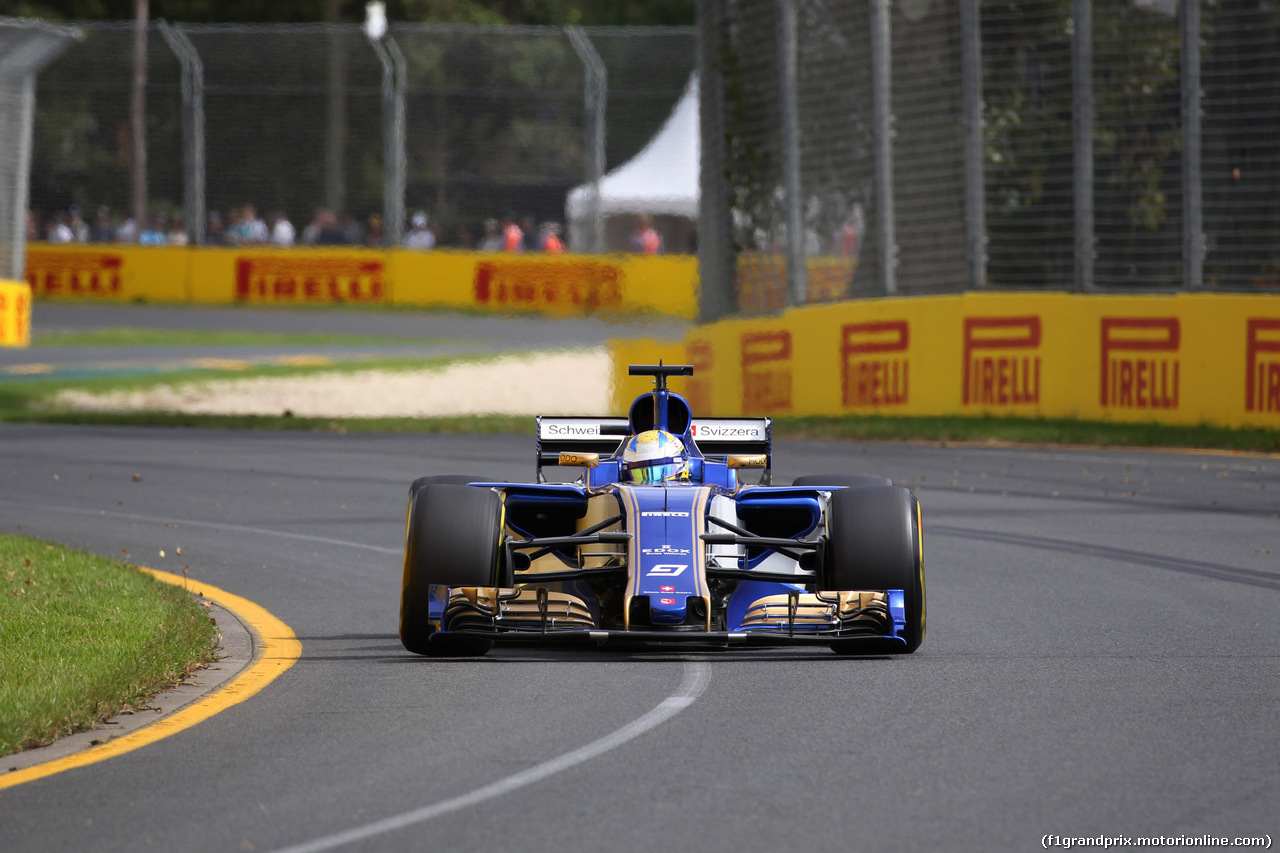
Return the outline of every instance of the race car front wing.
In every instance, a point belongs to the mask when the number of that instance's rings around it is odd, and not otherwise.
[[[685,646],[812,645],[865,641],[870,645],[897,642],[905,645],[905,612],[903,590],[808,592],[792,589],[756,599],[733,629],[705,631],[686,625],[669,628],[636,628],[620,629],[603,627],[591,603],[574,594],[541,587],[449,587],[435,584],[431,588],[431,621],[438,633],[478,637],[507,643],[620,644],[677,644]]]

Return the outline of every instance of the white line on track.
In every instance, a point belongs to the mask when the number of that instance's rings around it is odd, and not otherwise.
[[[113,518],[153,523],[159,523],[265,535],[355,548],[390,554],[401,555],[403,549],[371,545],[332,538],[224,523],[204,522],[187,519],[150,516],[99,510],[88,510],[48,505],[39,505],[8,501],[0,502],[30,508],[83,516]]]
[[[678,690],[640,718],[604,737],[557,757],[462,795],[395,816],[279,850],[274,853],[318,853],[424,822],[445,814],[474,806],[532,784],[604,754],[623,745],[669,720],[693,703],[705,690],[710,681],[710,665],[704,662],[685,661],[683,680]]]

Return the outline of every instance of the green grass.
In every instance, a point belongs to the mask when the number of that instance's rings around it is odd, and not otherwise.
[[[105,376],[73,379],[40,378],[0,381],[0,422],[22,422],[344,432],[509,433],[533,435],[533,418],[526,416],[476,416],[437,418],[317,418],[282,416],[230,416],[143,412],[71,412],[54,409],[49,402],[60,389],[76,389],[99,393],[118,390],[142,390],[162,385],[195,384],[213,380],[312,375],[319,373],[347,373],[371,369],[406,370],[443,367],[461,361],[488,361],[498,356],[426,359],[410,357],[341,361],[319,366],[256,364],[242,370],[208,369],[165,373]],[[1081,421],[1066,419],[847,416],[843,417],[782,417],[775,419],[774,434],[777,438],[855,440],[953,442],[1002,442],[1045,445],[1190,448],[1250,452],[1280,452],[1280,430]]]
[[[451,356],[430,358],[403,356],[338,360],[307,364],[291,364],[286,362],[252,363],[246,362],[239,368],[215,367],[190,367],[168,371],[125,373],[105,373],[99,376],[60,377],[56,375],[6,379],[0,376],[0,421],[8,413],[26,410],[36,411],[48,408],[48,402],[61,390],[80,390],[96,393],[145,390],[156,387],[192,384],[197,385],[211,381],[351,373],[370,370],[405,371],[442,368],[463,361],[478,363],[498,358],[498,355],[478,355],[465,358]]]
[[[93,727],[95,722],[127,708],[143,706],[149,698],[213,658],[216,632],[205,609],[184,589],[161,582],[126,564],[25,537],[0,533],[0,755],[48,743],[61,736]]]
[[[1068,419],[1030,419],[987,417],[808,417],[776,419],[773,433],[777,438],[896,441],[1011,443],[1046,445],[1188,448],[1256,452],[1280,452],[1280,431],[1257,428],[1231,428],[1202,425],[1187,426],[1080,421]]]
[[[119,327],[77,331],[48,332],[35,335],[31,343],[33,348],[72,347],[145,347],[309,345],[313,346],[428,345],[440,343],[441,339],[324,333],[283,333]]]
[[[1280,430],[1096,422],[1055,419],[927,417],[811,417],[775,419],[773,432],[775,439],[960,443],[1005,443],[1041,445],[1206,449],[1256,453],[1280,453]],[[277,431],[433,433],[534,435],[533,416],[482,415],[429,418],[324,418],[281,416],[229,416],[146,412],[69,412],[28,408],[27,388],[0,385],[0,421],[101,425],[183,427]]]
[[[534,434],[534,420],[532,416],[479,415],[432,418],[318,418],[287,416],[214,415],[149,412],[139,413],[32,411],[6,412],[0,408],[0,422],[24,422],[93,425],[256,430],[264,431],[369,432],[481,434]]]

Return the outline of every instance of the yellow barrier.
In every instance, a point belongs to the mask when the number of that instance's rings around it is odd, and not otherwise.
[[[371,249],[253,249],[209,248],[178,250],[164,248],[150,251],[185,251],[190,257],[188,301],[200,304],[240,304],[286,306],[329,304],[391,304],[391,286],[386,253]]]
[[[1000,415],[1280,428],[1280,299],[1274,296],[1195,294],[1132,296],[968,293],[964,295],[854,301],[794,309],[779,317],[729,320],[692,329],[685,339],[683,360],[697,365],[689,390],[697,412],[719,415]],[[623,356],[639,362],[673,357],[671,348],[615,347],[615,374],[624,370]],[[625,410],[634,383],[615,382],[615,410]]]
[[[294,305],[307,304],[376,304],[571,315],[599,313],[658,313],[690,319],[697,315],[697,259],[691,256],[645,256],[515,255],[442,250],[426,252],[348,248],[249,249],[110,246],[56,246],[37,244],[27,248],[27,278],[36,299],[185,302],[212,304]]]
[[[0,279],[0,347],[27,347],[30,343],[31,293],[28,284]]]
[[[1057,293],[969,293],[963,295],[840,302],[791,310],[780,317],[730,320],[690,330],[683,347],[634,345],[632,362],[666,358],[696,364],[695,378],[672,386],[688,395],[696,411],[718,414],[805,414],[1002,415],[1280,427],[1280,299],[1274,296],[1183,294],[1171,296],[1086,296]],[[695,257],[516,255],[438,250],[166,248],[31,245],[26,254],[31,298],[281,305],[355,303],[576,315],[609,312],[696,316],[698,293]],[[20,313],[9,308],[0,343],[27,341],[28,302]],[[641,386],[618,380],[614,400],[621,409]],[[847,274],[843,266],[831,268],[832,282]]]
[[[784,309],[787,303],[788,287],[785,255],[765,252],[744,251],[737,258],[735,288],[740,310],[754,314],[775,313]],[[853,279],[856,263],[852,258],[821,256],[811,256],[806,259],[807,302],[826,302],[843,298]]]
[[[53,246],[29,244],[26,251],[26,277],[34,299],[68,299],[117,302],[141,301],[187,301],[190,252],[180,249],[167,250],[117,246]]]
[[[395,304],[418,306],[435,305],[472,309],[576,315],[604,312],[638,312],[666,314],[690,319],[697,315],[697,259],[686,256],[658,257],[641,256],[517,255],[443,251],[431,252],[392,251]]]
[[[636,396],[653,388],[653,377],[628,377],[627,369],[630,364],[656,364],[661,360],[668,364],[683,364],[690,363],[685,345],[679,342],[661,341],[650,339],[611,339],[608,343],[612,372],[611,380],[612,412],[625,413]],[[698,395],[699,383],[705,382],[701,365],[695,365],[695,377],[670,377],[668,387],[688,399],[695,413],[706,413],[709,409]]]

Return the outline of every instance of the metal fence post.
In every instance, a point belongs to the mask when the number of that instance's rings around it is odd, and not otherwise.
[[[203,90],[203,67],[197,50],[183,31],[163,20],[158,23],[161,33],[182,67],[183,132],[184,137],[183,193],[186,230],[192,245],[203,245],[206,239],[205,226],[205,148]]]
[[[787,234],[786,251],[786,265],[788,284],[788,304],[802,305],[807,302],[807,274],[803,206],[801,197],[799,119],[797,76],[797,32],[795,0],[777,0],[779,68],[780,72],[779,89],[781,124],[781,140],[785,218]]]
[[[967,280],[965,289],[977,289],[986,287],[986,235],[985,212],[984,125],[981,22],[980,0],[961,0],[960,9],[963,113],[964,117],[965,245]]]
[[[384,245],[395,246],[403,243],[405,212],[404,200],[406,181],[405,134],[406,61],[394,39],[387,35],[380,38],[371,38],[370,41],[382,64],[383,133],[384,155]]]
[[[0,276],[20,281],[25,276],[25,246],[36,93],[35,80],[39,71],[59,56],[73,42],[85,38],[79,28],[32,22],[0,21]]]
[[[407,62],[400,48],[389,34],[384,40],[395,70],[392,121],[393,161],[393,178],[388,180],[389,197],[385,202],[385,214],[387,221],[384,225],[385,245],[400,245],[403,241],[406,220],[405,201],[407,181],[406,126],[407,73]]]
[[[1072,41],[1074,198],[1074,291],[1086,292],[1095,290],[1094,280],[1094,196],[1093,129],[1094,107],[1092,84],[1092,11],[1091,0],[1072,0],[1073,34]]]
[[[131,168],[132,172],[131,208],[138,235],[147,229],[148,203],[146,117],[147,53],[149,7],[148,0],[135,0],[135,10],[133,52],[133,64],[130,109]]]
[[[328,30],[327,120],[325,136],[324,203],[336,213],[340,213],[346,206],[346,115],[347,58],[343,26],[331,23]],[[337,20],[338,0],[328,0],[329,19],[332,23]]]
[[[897,291],[896,273],[897,259],[893,188],[893,124],[891,92],[892,77],[891,32],[889,0],[869,0],[871,7],[872,28],[873,96],[875,155],[875,183],[879,260],[881,271],[882,295],[895,295]]]
[[[28,195],[34,119],[35,93],[35,83],[34,74],[23,76],[16,84],[19,101],[19,112],[17,122],[17,155],[13,180],[14,196],[12,207],[13,229],[9,276],[12,280],[21,280],[25,273],[25,251],[26,211]]]
[[[587,207],[588,237],[587,244],[578,250],[589,253],[600,253],[604,251],[604,222],[601,207],[600,184],[605,168],[605,110],[607,98],[607,68],[580,26],[570,26],[564,28],[584,68],[585,154],[585,177],[591,188]]]
[[[1192,291],[1204,289],[1203,268],[1205,256],[1202,202],[1202,137],[1201,104],[1200,23],[1199,0],[1181,0],[1180,7],[1183,197],[1182,202],[1183,226],[1183,287]]]
[[[734,290],[736,256],[734,250],[727,183],[724,118],[725,114],[725,82],[721,63],[727,25],[723,0],[699,0],[697,10],[698,29],[697,64],[699,78],[700,144],[698,230],[699,322],[708,323],[733,314],[737,308]]]

